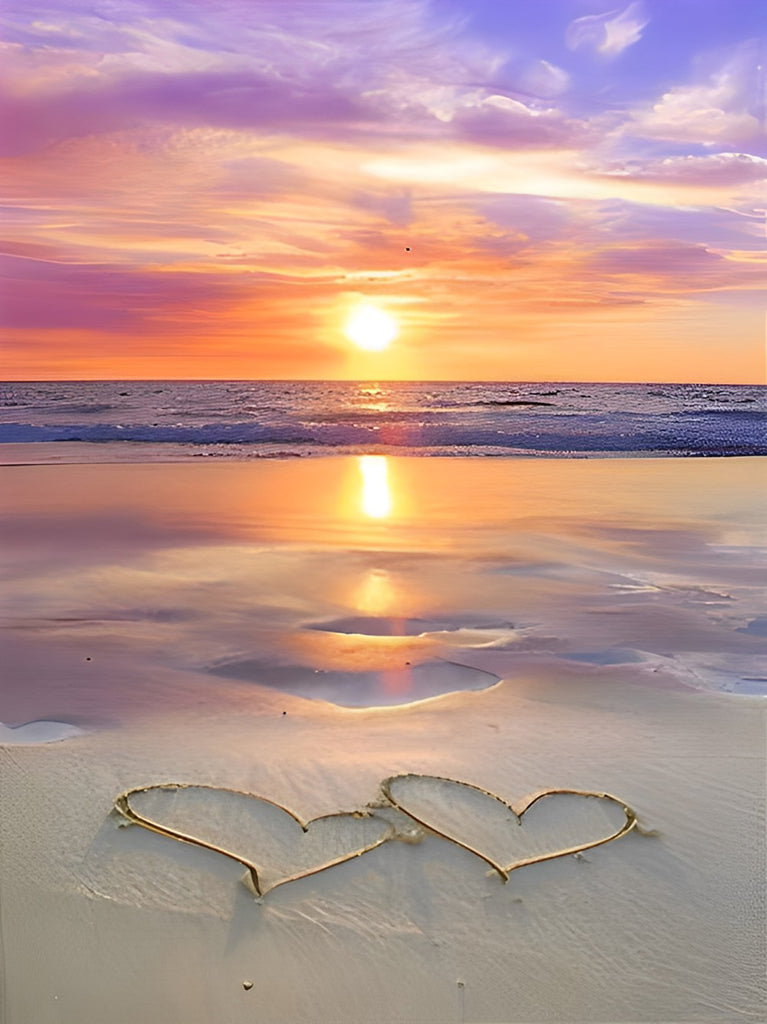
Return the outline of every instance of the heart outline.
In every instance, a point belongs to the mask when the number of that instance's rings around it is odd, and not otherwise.
[[[146,786],[134,787],[118,795],[114,801],[114,809],[128,822],[169,838],[216,852],[233,860],[247,869],[242,881],[258,899],[263,899],[267,893],[285,884],[310,876],[363,855],[393,838],[395,830],[391,822],[386,822],[387,829],[384,835],[373,843],[358,848],[351,852],[325,862],[318,866],[294,873],[267,886],[262,885],[257,864],[230,850],[179,830],[164,825],[134,809],[129,802],[132,795],[158,790],[175,791],[186,789],[198,789],[216,792],[225,792],[258,800],[268,804],[288,814],[306,834],[312,823],[335,817],[370,818],[384,819],[369,810],[332,813],[305,820],[285,805],[265,797],[232,788],[192,783],[159,783]]]
[[[233,860],[247,869],[242,881],[258,900],[264,899],[267,893],[290,882],[309,877],[363,855],[396,838],[398,834],[393,824],[375,813],[375,809],[394,808],[429,832],[456,845],[486,862],[500,877],[504,883],[508,882],[510,872],[522,867],[574,854],[612,842],[635,829],[642,832],[635,811],[621,799],[610,793],[570,788],[546,788],[533,792],[512,804],[491,791],[472,783],[441,776],[418,773],[402,773],[385,778],[380,785],[381,800],[367,804],[362,810],[336,812],[305,820],[285,805],[265,797],[232,788],[193,783],[159,783],[135,787],[118,794],[113,803],[113,810],[126,821],[171,839],[204,848]],[[294,873],[267,886],[262,885],[257,864],[235,852],[161,823],[135,810],[130,803],[131,796],[156,790],[177,791],[184,789],[196,789],[214,792],[225,792],[258,800],[287,813],[305,833],[314,822],[336,817],[376,818],[387,824],[386,832],[374,842],[313,867]],[[611,834],[573,846],[513,861],[507,865],[499,864],[488,855],[416,815],[391,793],[391,786],[396,780],[409,779],[435,779],[478,792],[495,800],[514,814],[520,825],[525,812],[547,795],[564,794],[606,799],[620,807],[624,814],[624,823]]]
[[[607,792],[582,790],[571,788],[548,788],[535,791],[512,804],[491,791],[474,784],[445,777],[420,773],[403,773],[386,778],[381,784],[381,791],[387,802],[432,833],[451,842],[485,861],[501,878],[504,883],[508,882],[510,872],[522,867],[582,852],[618,839],[639,826],[636,812],[621,799]],[[506,865],[499,864],[488,855],[448,833],[441,830],[415,814],[393,796],[391,786],[395,781],[409,778],[429,779],[452,784],[476,791],[495,800],[514,814],[520,826],[525,813],[539,800],[548,795],[561,794],[575,795],[609,800],[620,807],[624,813],[625,820],[621,827],[608,836],[559,850],[513,861]]]

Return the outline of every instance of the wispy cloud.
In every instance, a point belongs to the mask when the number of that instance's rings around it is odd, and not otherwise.
[[[585,49],[606,57],[616,57],[642,38],[642,32],[649,22],[649,18],[645,15],[642,2],[633,2],[621,10],[616,10],[580,17],[571,22],[567,29],[565,38],[567,46],[572,50]]]
[[[614,246],[606,248],[590,256],[587,262],[589,268],[612,278],[632,279],[632,286],[652,295],[659,290],[666,292],[681,292],[689,294],[731,289],[754,289],[762,287],[766,263],[753,254],[746,259],[738,258],[737,254],[726,254],[713,251],[705,246],[671,241],[660,242],[653,240],[629,246]]]
[[[749,185],[765,181],[767,177],[767,158],[743,153],[724,152],[702,156],[690,155],[669,157],[646,161],[634,161],[614,165],[605,171],[609,175],[629,179],[659,182],[672,182],[693,186],[716,186]]]

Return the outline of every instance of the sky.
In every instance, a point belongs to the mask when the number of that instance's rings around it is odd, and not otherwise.
[[[3,6],[0,151],[5,197],[0,217],[4,379],[371,379],[683,381],[765,383],[765,45],[767,13],[756,0],[476,0],[7,0]],[[348,338],[344,327],[363,308],[389,319],[398,336],[381,351],[363,351]]]

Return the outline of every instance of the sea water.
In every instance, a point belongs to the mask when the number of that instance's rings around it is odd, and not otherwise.
[[[224,381],[86,381],[6,383],[0,389],[0,443],[49,441],[140,442],[142,462],[167,457],[170,444],[178,454],[239,458],[362,453],[455,456],[539,455],[564,457],[606,455],[726,456],[767,454],[767,387],[747,385],[453,382]]]

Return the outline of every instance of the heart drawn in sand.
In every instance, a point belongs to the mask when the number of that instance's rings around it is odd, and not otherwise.
[[[476,785],[442,777],[411,773],[391,777],[380,784],[385,800],[429,831],[480,857],[506,881],[511,870],[577,853],[616,840],[638,826],[635,812],[616,796],[603,792],[557,788],[540,790],[511,804],[495,794]]]
[[[160,784],[128,790],[116,799],[115,808],[127,824],[135,824],[160,835],[217,852],[241,864],[247,870],[242,882],[259,898],[275,888],[322,871],[371,851],[394,836],[394,825],[370,810],[341,812],[305,820],[289,808],[263,797],[230,789],[202,785]],[[221,834],[239,848],[234,849],[221,845]]]
[[[388,777],[380,786],[381,798],[360,810],[340,812],[305,820],[285,806],[267,798],[227,788],[192,784],[166,783],[134,788],[117,796],[114,807],[124,824],[133,824],[172,839],[211,850],[240,863],[246,870],[243,882],[259,899],[275,888],[350,861],[394,839],[412,839],[413,830],[395,826],[384,813],[399,812],[409,822],[483,859],[505,882],[516,868],[574,854],[616,840],[638,826],[636,813],[622,801],[609,793],[562,788],[541,790],[512,804],[491,792],[473,784],[437,776],[412,773]],[[220,845],[221,834],[234,841],[231,847]]]

